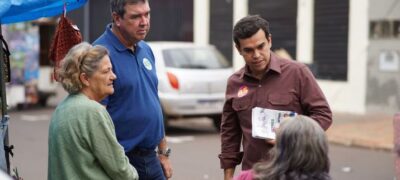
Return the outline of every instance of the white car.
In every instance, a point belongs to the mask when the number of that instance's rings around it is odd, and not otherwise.
[[[164,115],[164,119],[166,126],[168,118],[181,117],[192,117],[203,116],[210,117],[213,121],[216,128],[219,129],[221,119],[221,115],[225,98],[225,93],[228,77],[233,73],[233,69],[231,65],[215,47],[211,45],[200,46],[193,43],[183,42],[149,42],[155,56],[157,73],[159,81],[159,95]]]

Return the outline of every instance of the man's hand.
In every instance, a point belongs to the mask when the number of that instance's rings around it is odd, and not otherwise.
[[[165,177],[168,179],[170,179],[172,176],[173,172],[171,164],[169,160],[169,158],[164,155],[159,155],[158,157],[162,166],[164,173]]]
[[[224,180],[232,180],[233,178],[234,173],[235,169],[233,168],[227,168],[229,169],[224,169]]]
[[[158,157],[160,161],[162,168],[164,172],[165,177],[168,179],[172,177],[172,167],[168,157],[168,155],[158,154]],[[164,150],[168,149],[167,146],[166,138],[164,137],[160,142],[158,146],[159,151],[160,150]]]
[[[272,139],[266,139],[267,144],[275,145],[276,143],[276,141]]]

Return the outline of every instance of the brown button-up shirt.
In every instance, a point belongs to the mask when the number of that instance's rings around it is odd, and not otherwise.
[[[226,101],[223,109],[221,129],[221,153],[219,156],[222,169],[233,168],[242,161],[242,170],[250,169],[257,162],[265,160],[269,160],[269,150],[273,147],[262,139],[257,139],[252,137],[252,119],[251,121],[252,108],[257,107],[279,110],[294,111],[300,114],[309,116],[318,122],[325,131],[332,124],[332,114],[325,97],[308,67],[301,63],[294,61],[280,58],[271,52],[271,59],[265,74],[261,80],[255,78],[249,73],[247,65],[235,73],[229,78],[226,93]],[[240,151],[240,146],[243,142],[243,152]]]

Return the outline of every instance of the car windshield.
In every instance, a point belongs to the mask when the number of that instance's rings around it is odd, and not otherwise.
[[[167,49],[163,51],[165,59],[165,65],[168,67],[188,69],[213,69],[226,68],[230,66],[229,62],[224,58],[222,54],[213,48],[179,48],[175,49]]]

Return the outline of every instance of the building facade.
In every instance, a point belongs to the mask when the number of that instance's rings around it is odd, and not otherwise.
[[[243,66],[244,62],[234,48],[232,40],[232,27],[236,21],[248,14],[258,14],[270,21],[273,40],[272,50],[284,49],[293,58],[308,65],[316,77],[331,106],[333,111],[363,114],[368,112],[393,113],[400,110],[400,78],[399,74],[400,38],[400,1],[394,0],[284,0],[278,1],[274,0],[151,0],[151,32],[146,40],[181,41],[191,41],[201,44],[214,44],[231,61],[233,66],[238,69]],[[91,42],[97,38],[104,30],[105,25],[111,20],[108,0],[96,0],[96,4],[91,0],[84,8],[70,13],[70,17],[75,20],[83,33],[85,40]]]

